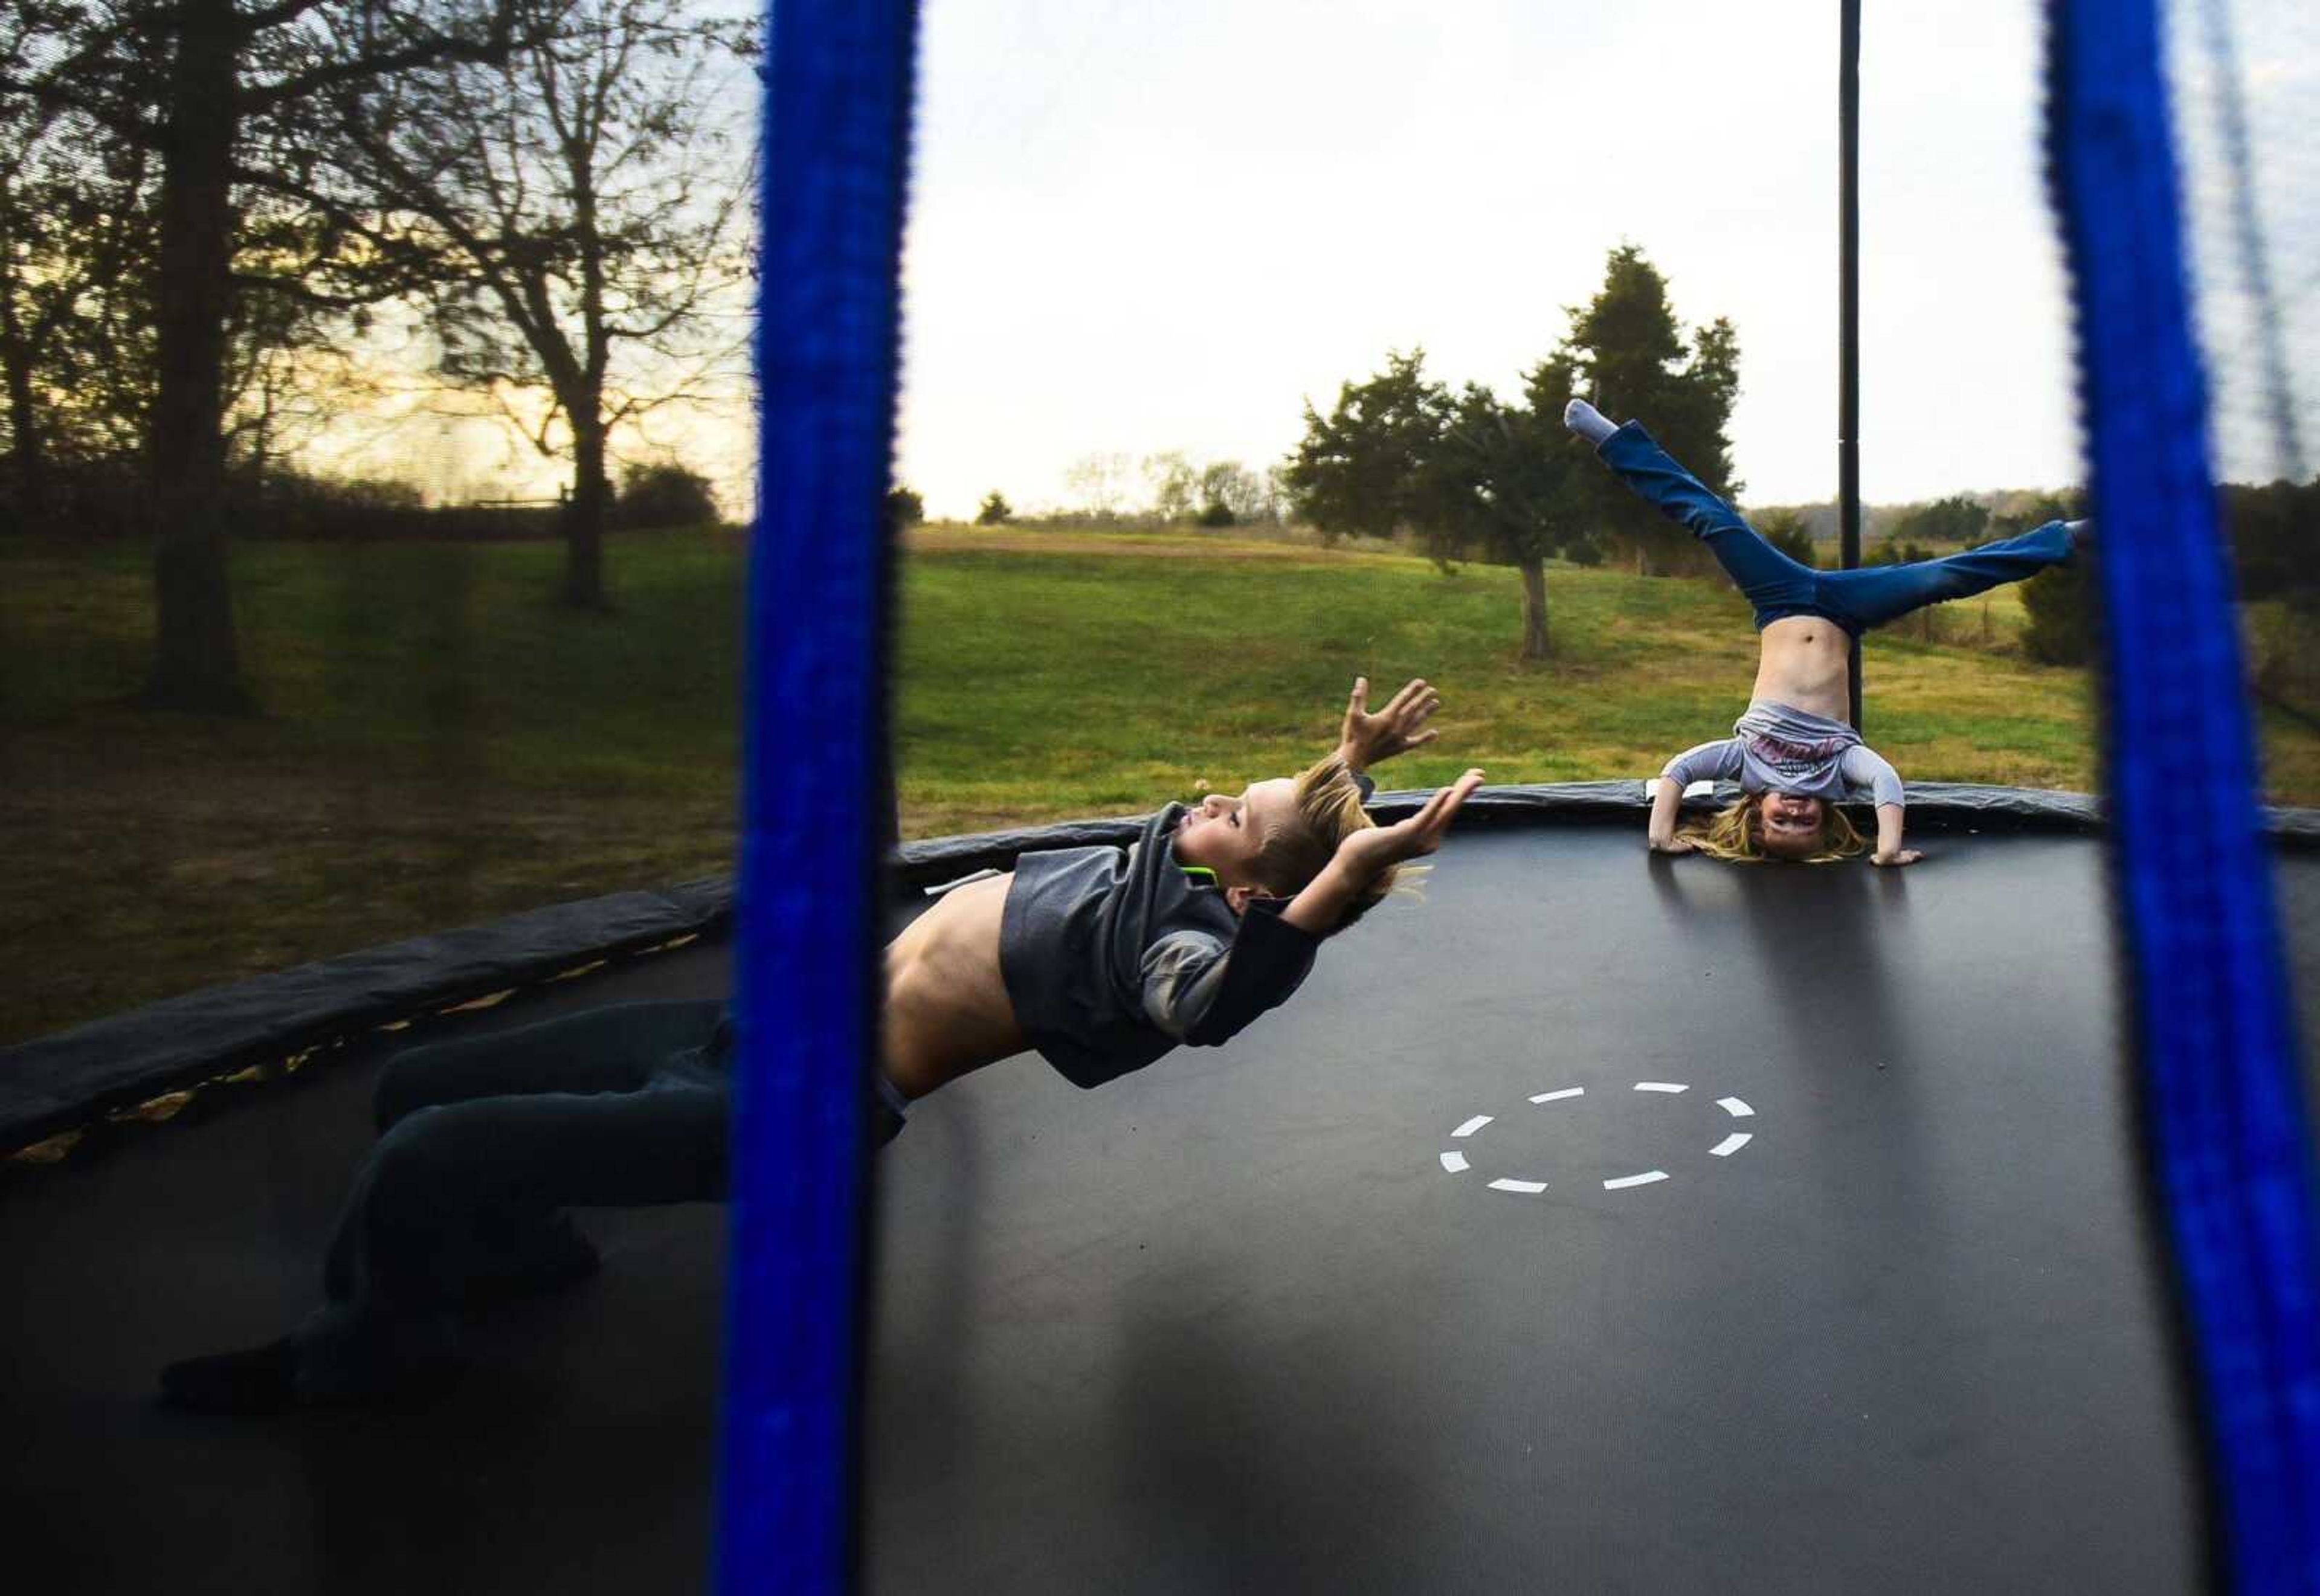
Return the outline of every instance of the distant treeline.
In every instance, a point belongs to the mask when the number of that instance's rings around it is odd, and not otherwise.
[[[236,538],[263,540],[351,542],[551,539],[566,535],[569,495],[536,502],[490,501],[429,505],[417,487],[397,481],[316,476],[278,465],[264,471],[244,468],[229,473],[224,498]],[[142,533],[150,527],[140,472],[116,461],[59,462],[50,471],[44,515],[34,529],[50,536],[104,540]],[[720,516],[707,476],[680,464],[630,466],[607,492],[606,527],[618,530],[645,530],[714,523]],[[25,525],[4,483],[0,483],[0,526]]]
[[[2225,484],[2219,488],[2224,531],[2234,558],[2239,597],[2252,602],[2281,597],[2320,609],[2320,565],[2312,558],[2320,528],[2320,477],[2309,483]],[[1973,495],[1955,495],[1926,503],[1864,508],[1863,556],[1873,562],[1882,554],[1908,559],[2008,536],[2053,518],[2069,519],[2089,514],[2083,493],[2008,490]],[[1799,533],[1814,546],[1833,546],[1840,533],[1835,504],[1809,504],[1752,510],[1752,519],[1767,530]]]

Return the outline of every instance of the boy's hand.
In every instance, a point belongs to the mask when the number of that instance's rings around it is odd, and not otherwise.
[[[1392,826],[1367,828],[1352,833],[1339,844],[1335,861],[1367,880],[1391,866],[1435,852],[1456,812],[1484,779],[1482,769],[1469,769],[1452,785],[1436,791],[1414,814]]]
[[[1342,724],[1339,754],[1352,771],[1361,773],[1376,763],[1433,741],[1439,731],[1426,729],[1426,723],[1440,706],[1439,694],[1422,679],[1410,680],[1382,710],[1373,714],[1367,712],[1368,678],[1357,676]]]
[[[1656,854],[1680,856],[1698,851],[1697,842],[1690,837],[1678,833],[1664,839],[1652,839],[1649,842],[1650,851]]]
[[[1871,854],[1871,863],[1879,866],[1898,867],[1912,865],[1922,860],[1925,856],[1922,850],[1911,848],[1900,848],[1889,853],[1881,850]]]
[[[1471,768],[1455,784],[1435,793],[1415,814],[1393,826],[1364,828],[1345,838],[1322,872],[1292,898],[1282,916],[1283,921],[1318,939],[1330,936],[1340,929],[1351,902],[1389,866],[1434,851],[1458,809],[1482,782],[1482,771]]]

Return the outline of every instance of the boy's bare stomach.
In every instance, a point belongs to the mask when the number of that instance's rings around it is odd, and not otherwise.
[[[882,1024],[882,1054],[888,1078],[908,1097],[918,1098],[967,1073],[1023,1050],[1026,1046],[1005,987],[1000,957],[1001,923],[1011,873],[959,887],[941,897],[888,945],[885,954],[885,989]]]
[[[1760,631],[1760,665],[1751,700],[1770,700],[1841,721],[1849,718],[1850,639],[1835,623],[1817,617],[1793,616],[1773,621]]]

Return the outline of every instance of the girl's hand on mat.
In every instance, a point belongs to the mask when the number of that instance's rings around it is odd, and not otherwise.
[[[1698,845],[1691,837],[1677,834],[1664,840],[1655,839],[1648,839],[1650,852],[1672,856],[1690,854],[1698,850]]]
[[[1367,711],[1368,680],[1362,676],[1354,685],[1341,728],[1339,754],[1351,770],[1360,774],[1374,764],[1433,741],[1439,734],[1425,725],[1440,707],[1440,694],[1423,679],[1412,679],[1382,709],[1373,714]]]
[[[1921,861],[1925,856],[1921,849],[1903,848],[1889,853],[1881,852],[1871,854],[1871,863],[1879,866],[1894,867],[1905,866]]]
[[[1349,870],[1370,878],[1391,866],[1435,852],[1455,813],[1483,779],[1482,770],[1469,769],[1453,784],[1436,791],[1414,814],[1391,826],[1368,828],[1353,833],[1341,841],[1335,857]]]

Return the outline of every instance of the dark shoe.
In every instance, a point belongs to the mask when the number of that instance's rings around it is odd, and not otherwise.
[[[450,1346],[418,1345],[385,1355],[375,1351],[359,1360],[327,1359],[319,1371],[304,1366],[311,1361],[294,1335],[258,1348],[199,1356],[167,1365],[159,1374],[163,1404],[204,1414],[257,1416],[317,1409],[423,1407],[452,1390],[468,1366]]]
[[[196,1412],[231,1414],[261,1414],[285,1411],[297,1405],[296,1378],[298,1356],[291,1338],[285,1337],[263,1347],[195,1357],[167,1365],[160,1373],[161,1400],[167,1404]]]

